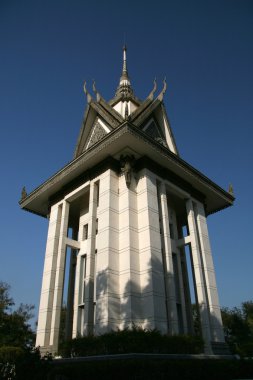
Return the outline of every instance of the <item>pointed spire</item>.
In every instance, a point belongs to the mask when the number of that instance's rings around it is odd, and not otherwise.
[[[125,44],[123,47],[123,66],[122,75],[126,77],[124,78],[130,79],[128,78],[127,65],[127,59],[126,54],[127,48]]]
[[[123,63],[122,76],[121,74],[119,85],[116,92],[116,95],[122,94],[124,98],[125,97],[126,97],[133,94],[133,91],[131,87],[131,83],[128,75],[127,66],[127,58],[126,54],[127,48],[125,44],[123,47]]]

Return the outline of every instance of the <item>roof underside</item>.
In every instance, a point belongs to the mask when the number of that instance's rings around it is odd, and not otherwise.
[[[47,216],[50,204],[55,196],[63,191],[71,183],[84,183],[88,179],[92,169],[110,157],[118,160],[122,151],[131,151],[139,162],[139,166],[153,167],[156,172],[160,167],[159,175],[166,179],[175,183],[179,186],[186,189],[192,194],[201,194],[205,200],[207,215],[227,207],[233,204],[234,197],[184,161],[165,147],[151,139],[144,133],[128,122],[126,122],[107,135],[100,141],[87,150],[77,158],[72,161],[41,185],[34,190],[24,199],[20,201],[21,208],[42,216]]]

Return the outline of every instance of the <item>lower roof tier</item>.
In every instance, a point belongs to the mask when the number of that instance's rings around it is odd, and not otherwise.
[[[126,122],[105,136],[99,141],[65,166],[59,171],[25,197],[19,203],[22,208],[33,213],[46,217],[49,212],[50,204],[61,198],[73,189],[95,176],[108,167],[110,167],[117,171],[120,171],[120,156],[123,154],[133,154],[135,158],[135,170],[138,171],[145,167],[156,173],[161,178],[173,183],[204,203],[206,208],[207,215],[218,211],[232,205],[234,200],[234,197],[168,149],[148,136],[133,125],[127,121]]]

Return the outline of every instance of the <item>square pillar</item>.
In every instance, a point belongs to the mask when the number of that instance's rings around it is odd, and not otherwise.
[[[173,335],[179,333],[179,329],[178,320],[176,300],[175,277],[173,263],[171,238],[169,224],[170,224],[169,217],[165,184],[161,182],[158,186],[158,201],[160,210],[161,226],[162,228],[161,235],[163,242],[164,268],[163,266],[165,280],[166,302],[167,307],[168,329],[169,333]]]
[[[93,334],[94,330],[95,296],[95,289],[94,285],[96,277],[96,240],[97,214],[98,200],[99,184],[94,181],[90,183],[89,213],[89,225],[88,229],[87,250],[85,262],[86,269],[85,278],[80,280],[79,297],[80,299],[82,296],[82,292],[84,291],[83,302],[84,300],[83,321],[83,326],[81,326],[82,333],[85,335]],[[82,313],[81,307],[78,312]]]
[[[140,177],[138,183],[138,217],[139,253],[142,299],[142,310],[144,321],[144,327],[151,328],[157,328],[163,333],[168,333],[168,321],[166,309],[166,297],[164,276],[165,276],[163,263],[161,237],[160,232],[158,202],[156,176],[146,169],[143,169],[140,173]]]
[[[52,319],[50,335],[50,348],[53,353],[58,351],[59,338],[60,320],[61,314],[63,293],[64,281],[65,268],[66,256],[66,245],[65,240],[67,236],[68,223],[69,211],[69,203],[64,200],[62,208],[62,216],[60,229],[59,240],[59,244],[58,248],[56,270],[54,292],[54,296],[52,312]]]
[[[218,295],[216,283],[216,279],[213,262],[212,254],[209,240],[207,224],[206,220],[205,211],[203,205],[199,202],[194,203],[194,208],[199,236],[200,245],[202,254],[203,265],[208,302],[210,314],[211,330],[212,340],[216,342],[224,342],[224,333],[223,329]]]
[[[109,169],[99,177],[99,206],[97,210],[97,234],[96,245],[97,251],[96,258],[95,281],[95,290],[94,290],[96,306],[95,319],[95,326],[94,330],[97,335],[112,330],[116,330],[119,324],[120,314],[119,279],[119,264],[118,241],[119,230],[118,199],[118,176],[113,170]]]
[[[186,204],[188,223],[190,240],[190,244],[192,259],[193,271],[195,283],[195,287],[196,297],[198,305],[201,324],[202,334],[205,344],[205,353],[212,354],[211,342],[212,338],[211,333],[209,306],[206,291],[205,277],[204,270],[202,262],[202,255],[195,216],[192,199],[186,200]]]
[[[135,178],[132,178],[131,184],[127,184],[125,177],[122,173],[119,178],[119,275],[120,311],[120,328],[132,327],[133,323],[137,325],[141,325],[143,321],[141,311],[141,299],[140,276],[138,234],[138,222],[137,199],[136,182]]]
[[[59,242],[60,231],[62,215],[62,205],[56,204],[51,207],[49,222],[48,232],[45,256],[43,276],[41,294],[38,318],[38,323],[36,339],[36,346],[40,346],[42,351],[45,352],[49,350],[49,345],[52,315],[53,304],[55,285],[55,280],[57,259]]]

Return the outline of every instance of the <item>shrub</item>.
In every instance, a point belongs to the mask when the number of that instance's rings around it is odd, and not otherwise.
[[[63,357],[102,355],[111,354],[134,353],[159,353],[182,354],[197,354],[203,352],[203,341],[200,337],[194,336],[186,336],[182,335],[174,336],[163,335],[157,330],[146,330],[135,327],[131,330],[127,329],[109,332],[99,336],[88,336],[76,338],[66,342],[61,345],[59,352]]]
[[[0,348],[0,363],[13,362],[14,362],[19,358],[24,355],[24,351],[22,348],[18,347],[7,346],[3,346],[1,347]]]
[[[0,349],[0,380],[44,380],[46,376],[48,369],[48,365],[51,359],[50,356],[41,357],[39,349],[23,349],[18,347],[14,347],[2,346]]]

